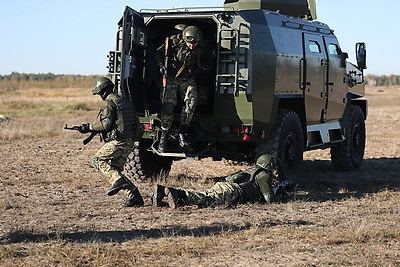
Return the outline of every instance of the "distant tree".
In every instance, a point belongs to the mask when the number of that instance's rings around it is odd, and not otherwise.
[[[379,75],[368,74],[365,78],[368,84],[368,85],[375,86],[391,86],[400,85],[400,75]]]
[[[27,88],[31,87],[47,89],[52,88],[91,88],[98,75],[58,75],[51,73],[41,73],[37,74],[31,73],[20,73],[15,71],[8,75],[0,75],[0,91],[9,91],[15,90],[19,88]]]

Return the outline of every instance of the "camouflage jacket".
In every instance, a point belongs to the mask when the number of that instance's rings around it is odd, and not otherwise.
[[[169,42],[171,43],[169,48],[168,55],[168,64],[167,69],[169,78],[176,78],[178,77],[182,79],[197,78],[199,73],[203,67],[204,55],[204,50],[200,43],[193,50],[189,49],[185,42],[177,42],[177,44],[174,40]],[[157,60],[159,64],[163,64],[164,44],[161,47],[157,49]]]
[[[242,171],[237,172],[225,178],[226,181],[231,182],[237,183],[242,189],[244,193],[243,200],[244,201],[256,202],[266,200],[264,201],[270,202],[272,193],[272,174],[268,171],[264,169],[257,166],[254,166]]]
[[[120,141],[133,138],[137,140],[140,136],[141,132],[141,126],[140,122],[133,105],[130,101],[115,94],[111,93],[104,101],[98,115],[100,120],[90,126],[92,131],[96,132],[101,133],[104,141],[108,142],[112,140],[120,140]]]

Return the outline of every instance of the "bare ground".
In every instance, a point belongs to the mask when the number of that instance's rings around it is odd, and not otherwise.
[[[343,266],[400,266],[400,145],[400,88],[368,88],[370,107],[367,122],[367,144],[364,164],[360,170],[349,172],[338,172],[331,167],[329,150],[306,152],[302,180],[296,189],[295,197],[291,202],[268,205],[255,204],[201,209],[189,206],[173,210],[166,208],[152,208],[150,200],[153,184],[160,183],[195,189],[203,189],[213,185],[212,177],[222,176],[247,166],[229,166],[221,162],[185,160],[174,163],[169,177],[158,177],[152,182],[135,181],[145,200],[145,206],[140,208],[124,208],[120,206],[125,200],[123,193],[110,198],[104,193],[109,186],[100,174],[89,167],[88,161],[101,145],[97,140],[82,147],[80,136],[72,133],[61,134],[57,137],[23,138],[15,140],[1,140],[0,189],[0,266],[182,266],[324,266],[328,265]],[[80,117],[68,120],[80,124]]]

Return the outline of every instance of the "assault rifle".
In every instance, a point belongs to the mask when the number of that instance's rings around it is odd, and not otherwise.
[[[274,195],[279,195],[283,198],[292,199],[292,194],[287,191],[286,188],[287,187],[291,184],[290,183],[289,181],[282,181],[284,182],[279,182],[274,188],[273,186],[273,191]]]
[[[165,38],[164,49],[164,63],[162,67],[162,101],[164,100],[166,87],[167,83],[167,77],[168,59],[169,39],[169,36]]]
[[[64,129],[67,130],[74,130],[78,131],[83,134],[88,132],[84,129],[89,126],[86,124],[82,124],[77,126],[68,127],[68,125],[65,125]],[[83,140],[83,144],[85,145],[89,143],[97,134],[96,132],[91,132],[90,135]]]

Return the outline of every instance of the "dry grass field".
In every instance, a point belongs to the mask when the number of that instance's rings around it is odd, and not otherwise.
[[[233,166],[207,159],[201,161],[185,160],[174,163],[169,177],[155,177],[153,182],[135,181],[144,196],[145,206],[138,208],[123,208],[124,196],[120,194],[109,198],[105,193],[109,186],[100,174],[89,167],[88,161],[101,145],[98,139],[83,147],[81,134],[62,130],[65,124],[78,124],[91,121],[96,117],[99,100],[91,96],[89,89],[76,89],[22,90],[0,95],[0,114],[10,117],[13,121],[0,123],[1,160],[0,165],[0,266],[329,266],[400,266],[400,88],[370,87],[367,91],[369,110],[367,122],[367,142],[364,165],[359,171],[339,172],[331,167],[329,150],[306,152],[302,180],[296,189],[294,198],[291,202],[267,205],[255,204],[201,209],[189,206],[171,210],[167,208],[152,208],[150,200],[152,185],[156,182],[193,189],[203,189],[212,185],[214,177],[226,175],[245,166]]]

